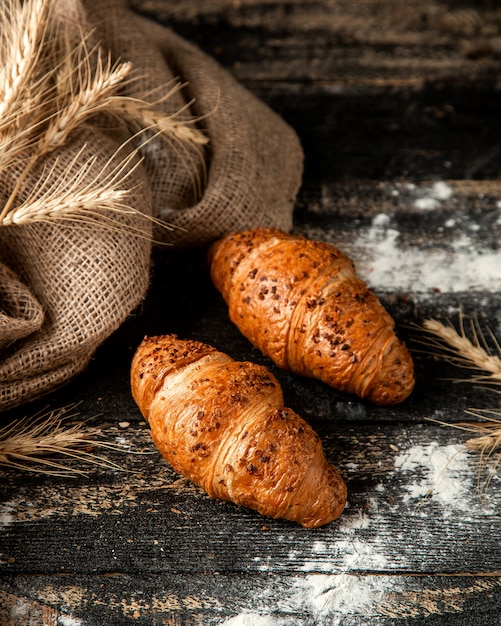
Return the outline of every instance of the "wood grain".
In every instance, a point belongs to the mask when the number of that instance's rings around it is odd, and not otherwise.
[[[2,470],[0,484],[0,624],[7,626],[197,625],[314,626],[322,624],[392,626],[495,626],[501,612],[500,482],[495,455],[486,460],[462,447],[469,435],[455,427],[470,406],[499,409],[499,396],[463,381],[471,374],[423,353],[416,326],[429,317],[458,322],[459,311],[478,318],[483,330],[501,338],[500,208],[501,11],[494,2],[346,0],[218,0],[209,3],[192,0],[131,0],[131,5],[200,46],[296,129],[305,151],[304,179],[295,210],[295,232],[330,241],[354,258],[358,271],[377,292],[415,355],[417,388],[400,407],[377,408],[313,381],[279,371],[241,336],[229,321],[225,305],[209,280],[205,250],[156,250],[152,260],[152,283],[146,301],[98,351],[86,372],[47,399],[2,416],[2,421],[75,402],[80,416],[101,429],[101,438],[119,448],[100,452],[123,470],[89,466],[87,476],[60,478]],[[328,460],[337,465],[349,485],[349,506],[338,521],[312,532],[209,497],[167,466],[153,446],[147,428],[130,395],[128,376],[131,357],[143,336],[168,332],[212,343],[235,358],[267,364],[283,385],[286,403],[308,420],[321,435]],[[467,278],[460,270],[468,260],[479,276]],[[380,269],[394,255],[394,272],[385,274]],[[422,271],[413,275],[412,263]]]
[[[171,578],[140,579],[126,575],[84,577],[56,580],[38,576],[36,580],[17,579],[8,592],[1,592],[2,606],[0,617],[7,616],[5,608],[16,607],[17,615],[4,624],[19,626],[31,623],[44,626],[52,626],[59,623],[79,623],[79,615],[89,624],[105,623],[110,625],[147,624],[209,626],[221,624],[222,615],[241,616],[244,609],[257,625],[261,616],[286,620],[280,623],[332,623],[367,624],[367,620],[378,626],[402,626],[416,620],[455,625],[478,624],[482,626],[492,626],[497,620],[495,597],[501,583],[500,578],[457,576],[440,576],[417,578],[410,576],[392,576],[370,577],[342,575],[338,576],[321,575],[308,578],[271,576],[264,582],[262,577],[248,576],[224,576],[219,574]],[[348,607],[341,607],[337,599],[346,587],[357,588],[365,599]],[[27,622],[27,613],[33,621]],[[318,605],[323,607],[319,614]]]

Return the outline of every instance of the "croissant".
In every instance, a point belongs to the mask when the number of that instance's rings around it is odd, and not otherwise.
[[[336,389],[356,394],[377,404],[388,405],[402,402],[414,387],[414,369],[411,357],[405,345],[394,333],[395,324],[374,293],[356,274],[352,261],[330,244],[287,234],[273,228],[265,228],[230,234],[214,243],[208,251],[212,280],[228,305],[230,318],[247,338],[278,366],[298,374],[318,378]]]
[[[338,518],[346,503],[346,485],[336,469],[326,461],[319,436],[307,423],[292,410],[284,407],[282,391],[277,380],[267,368],[250,362],[239,362],[210,346],[196,341],[178,339],[174,334],[143,339],[134,356],[131,367],[131,388],[134,399],[151,428],[151,435],[159,451],[175,470],[203,488],[211,497],[230,501],[256,510],[266,516],[294,521],[310,529],[320,526]]]

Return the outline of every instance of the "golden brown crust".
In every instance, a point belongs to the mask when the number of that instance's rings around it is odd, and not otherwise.
[[[228,500],[256,510],[267,516],[291,520],[311,528],[325,524],[340,516],[346,502],[346,485],[336,470],[326,462],[319,437],[307,423],[290,409],[284,407],[282,393],[278,381],[265,367],[247,362],[235,362],[229,356],[199,342],[185,342],[169,335],[145,339],[138,348],[132,363],[131,384],[135,400],[151,427],[151,435],[161,453],[174,469],[202,487],[211,497]]]
[[[405,346],[395,335],[393,321],[376,296],[356,275],[352,262],[338,250],[329,244],[287,234],[275,229],[256,229],[229,235],[214,244],[209,253],[212,279],[228,304],[230,318],[250,341],[279,366],[299,374],[317,378],[338,389],[354,393],[379,404],[393,404],[403,401],[412,391],[414,384],[414,371],[411,357]]]

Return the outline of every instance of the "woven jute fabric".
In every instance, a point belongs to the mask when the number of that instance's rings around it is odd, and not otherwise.
[[[127,203],[135,212],[109,215],[115,226],[51,221],[0,227],[0,412],[40,397],[67,382],[86,368],[97,347],[117,328],[147,295],[152,242],[158,239],[179,246],[204,246],[225,233],[260,225],[291,229],[294,200],[301,181],[303,155],[296,133],[275,113],[243,87],[208,55],[166,28],[133,13],[122,0],[54,0],[54,15],[76,31],[90,33],[89,41],[111,55],[112,59],[132,62],[134,79],[125,85],[128,96],[149,93],[157,99],[178,80],[185,85],[154,106],[162,112],[193,121],[209,140],[202,146],[155,134],[140,150],[141,162],[126,179]],[[103,112],[95,124],[71,135],[65,145],[41,160],[23,183],[15,202],[23,202],[46,171],[76,173],[84,162],[94,159],[83,179],[96,180],[135,145],[134,129],[128,129]],[[0,202],[5,203],[20,173],[15,167],[0,170]],[[174,226],[171,230],[156,226],[144,216],[154,216]],[[141,228],[143,235],[133,234],[132,228]]]

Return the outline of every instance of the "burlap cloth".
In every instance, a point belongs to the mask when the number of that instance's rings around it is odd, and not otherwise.
[[[174,113],[187,106],[184,116],[195,117],[209,140],[201,160],[199,147],[159,138],[149,142],[141,151],[144,161],[125,182],[130,186],[127,203],[145,214],[163,218],[176,227],[172,232],[154,227],[154,236],[179,246],[203,245],[230,230],[244,229],[257,225],[273,225],[286,230],[291,228],[293,203],[301,180],[303,155],[297,137],[284,121],[244,88],[211,58],[169,30],[134,14],[121,0],[54,0],[55,14],[75,29],[81,28],[116,59],[133,62],[134,74],[142,78],[127,85],[129,95],[159,89],[175,78],[188,85],[161,104],[164,113]],[[128,229],[48,221],[44,223],[0,226],[0,410],[5,410],[38,398],[70,380],[87,366],[95,350],[126,318],[146,295],[149,279],[152,239],[133,235]],[[47,165],[78,170],[80,161],[94,154],[97,160],[89,176],[97,176],[124,139],[124,128],[117,129],[117,121],[101,115],[98,123],[72,135],[65,145],[29,174],[35,180]],[[4,204],[20,172],[3,168],[0,172],[0,201]],[[112,216],[120,224],[144,226],[145,220],[136,214]],[[30,193],[30,177],[19,192],[19,203]]]

